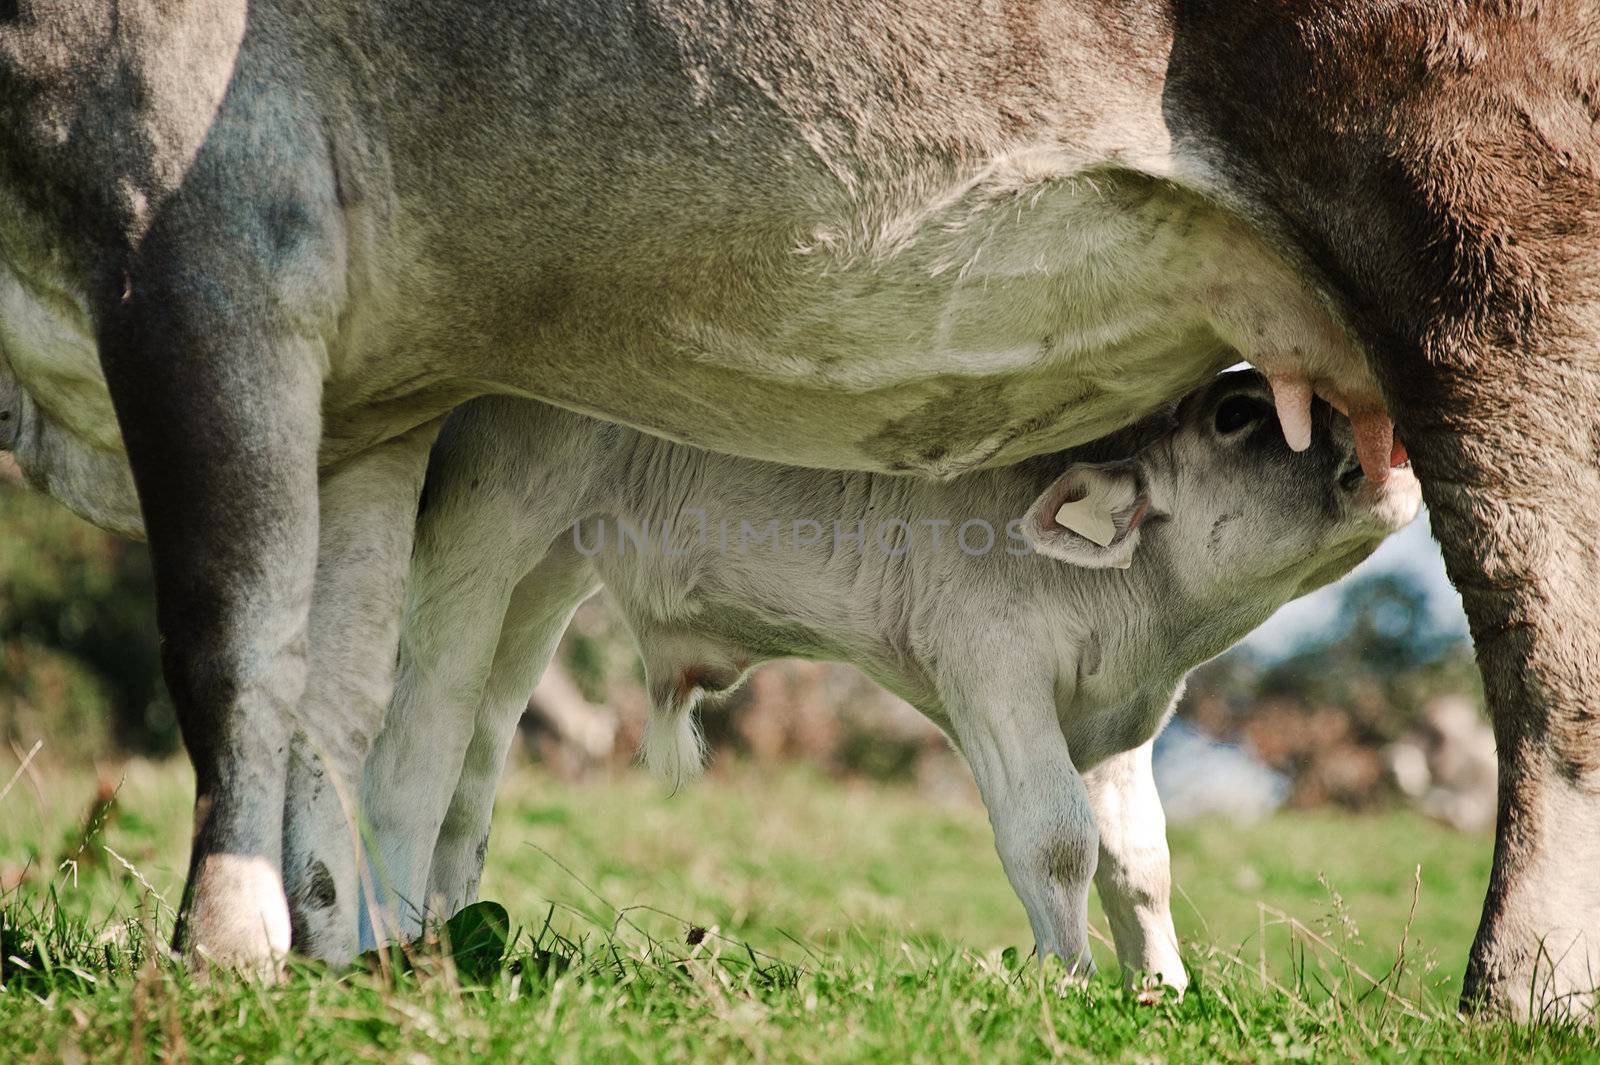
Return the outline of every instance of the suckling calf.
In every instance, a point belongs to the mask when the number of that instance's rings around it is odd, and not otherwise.
[[[1285,603],[1347,572],[1418,511],[1419,486],[1405,469],[1379,484],[1364,479],[1347,424],[1318,403],[1310,449],[1296,454],[1284,441],[1265,380],[1247,371],[1228,373],[1152,417],[1088,446],[939,484],[892,476],[802,469],[712,454],[523,400],[478,399],[453,416],[432,456],[404,625],[397,695],[367,768],[364,797],[376,840],[376,878],[395,932],[414,932],[424,907],[447,914],[476,896],[495,787],[515,725],[576,606],[604,584],[639,641],[653,705],[643,755],[653,772],[674,784],[699,770],[703,754],[694,709],[704,693],[731,689],[756,663],[785,656],[851,662],[943,727],[970,764],[991,817],[1001,861],[1028,914],[1040,950],[1083,970],[1089,965],[1086,910],[1090,879],[1097,879],[1124,969],[1185,985],[1171,920],[1164,820],[1150,773],[1150,747],[1190,669],[1227,648]]]

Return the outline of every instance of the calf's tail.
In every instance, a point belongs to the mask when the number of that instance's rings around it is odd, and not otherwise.
[[[674,683],[670,691],[655,691],[641,746],[642,759],[649,772],[659,780],[675,789],[682,784],[699,775],[704,766],[707,752],[696,709],[702,693],[700,688]]]

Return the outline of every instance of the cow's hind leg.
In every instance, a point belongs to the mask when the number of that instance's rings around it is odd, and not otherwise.
[[[392,689],[403,593],[409,572],[419,493],[437,421],[394,438],[324,473],[321,491],[320,547],[310,621],[310,670],[297,721],[289,769],[284,830],[283,866],[296,951],[340,963],[353,956],[356,946],[361,778],[368,751],[382,724]]]
[[[1425,360],[1404,346],[1382,364],[1401,435],[1413,456],[1435,533],[1469,620],[1497,740],[1499,816],[1493,864],[1482,917],[1463,985],[1464,1007],[1488,1005],[1520,1017],[1593,1017],[1600,987],[1600,612],[1594,605],[1600,579],[1600,465],[1597,461],[1600,377],[1593,360],[1551,359],[1537,344],[1518,340],[1514,349],[1473,352],[1442,344]]]

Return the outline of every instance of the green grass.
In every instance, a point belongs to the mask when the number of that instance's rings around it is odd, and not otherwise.
[[[24,776],[0,802],[0,870],[13,884],[4,895],[0,1042],[6,1060],[360,1061],[986,1061],[1060,1058],[1133,1061],[1412,1060],[1418,1055],[1525,1060],[1600,1058],[1600,1039],[1591,1028],[1459,1020],[1453,1007],[1488,868],[1489,839],[1457,834],[1410,815],[1285,814],[1248,827],[1213,822],[1173,828],[1177,921],[1195,983],[1183,1001],[1143,1005],[1117,985],[1111,952],[1101,951],[1103,973],[1084,989],[1028,963],[1027,923],[999,868],[981,808],[884,785],[839,785],[797,769],[773,775],[737,768],[669,796],[637,773],[568,786],[523,770],[504,785],[483,894],[506,905],[514,930],[507,961],[475,974],[439,944],[417,949],[404,966],[339,973],[301,964],[274,987],[229,975],[191,976],[155,947],[169,931],[187,844],[189,778],[175,765],[131,764],[109,809],[91,777],[59,770]]]

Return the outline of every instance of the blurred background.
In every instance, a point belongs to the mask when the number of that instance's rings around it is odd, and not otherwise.
[[[1408,807],[1456,828],[1475,832],[1493,824],[1494,750],[1458,599],[1446,579],[1424,515],[1344,580],[1285,608],[1239,647],[1194,672],[1176,718],[1157,744],[1157,778],[1172,821],[1209,815],[1251,821],[1282,807],[1371,811]],[[112,765],[130,756],[159,757],[180,750],[176,724],[160,678],[151,580],[144,548],[98,531],[22,484],[8,457],[0,453],[0,739],[20,758],[41,740],[41,763]],[[936,728],[846,666],[781,661],[761,668],[743,689],[703,714],[716,774],[736,764],[798,763],[839,780],[890,780],[943,799],[977,802],[970,777]],[[583,607],[529,708],[515,757],[569,780],[631,763],[647,709],[632,641],[600,596]]]

